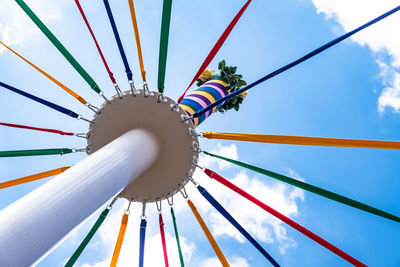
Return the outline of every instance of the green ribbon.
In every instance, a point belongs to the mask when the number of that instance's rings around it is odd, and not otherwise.
[[[66,264],[65,267],[72,267],[75,263],[86,247],[97,231],[107,216],[110,210],[109,208],[106,208],[100,215],[94,225],[85,238],[79,246]]]
[[[51,155],[61,154],[60,155],[72,153],[73,151],[72,149],[66,148],[56,148],[54,149],[43,149],[29,150],[25,150],[5,151],[0,151],[0,157],[11,157],[30,156]]]
[[[163,4],[162,19],[161,28],[160,45],[159,54],[158,77],[158,89],[160,93],[164,93],[164,87],[166,68],[167,57],[168,45],[169,33],[170,23],[172,4],[172,0],[164,0]]]
[[[171,209],[170,209],[173,221],[175,235],[177,243],[178,249],[180,260],[181,267],[184,267],[184,262],[182,253],[180,244],[178,231],[176,221],[175,212],[174,214],[174,210],[171,206]]]
[[[97,84],[87,72],[83,68],[69,52],[54,35],[36,15],[28,6],[23,0],[15,0],[16,2],[30,18],[45,35],[62,54],[69,62],[82,77],[90,86],[94,91],[100,94],[101,90]]]
[[[279,174],[238,161],[221,156],[213,154],[209,152],[203,151],[207,155],[215,157],[229,162],[256,172],[270,177],[294,186],[302,189],[319,195],[355,208],[389,219],[400,223],[400,217],[391,214],[362,203],[349,198],[343,196],[301,181]]]

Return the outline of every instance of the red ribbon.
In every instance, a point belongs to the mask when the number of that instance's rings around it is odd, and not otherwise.
[[[79,0],[75,0],[75,2],[81,14],[94,41],[98,51],[100,55],[106,69],[113,84],[117,83],[107,63],[105,58],[97,41],[89,23],[81,6]]]
[[[6,123],[0,122],[0,125],[17,128],[28,129],[32,130],[41,131],[47,132],[54,133],[62,135],[67,135],[71,136],[75,134],[70,132],[65,132],[58,130],[42,128],[28,126],[15,124]]]
[[[346,253],[325,240],[292,220],[275,210],[260,201],[243,190],[233,184],[221,176],[214,172],[208,169],[205,169],[205,172],[210,178],[214,179],[229,188],[257,205],[274,216],[281,220],[318,243],[331,251],[352,264],[356,266],[368,266],[361,262]]]
[[[252,0],[248,0],[233,19],[223,33],[208,55],[195,75],[193,79],[187,88],[178,100],[178,103],[180,103],[188,90],[198,78],[210,63],[213,59],[221,47],[240,18],[244,12],[247,8],[251,1]]]
[[[164,229],[164,224],[163,219],[161,213],[159,213],[159,222],[161,238],[163,250],[165,266],[167,267],[169,266],[168,261],[167,249],[166,244]]]

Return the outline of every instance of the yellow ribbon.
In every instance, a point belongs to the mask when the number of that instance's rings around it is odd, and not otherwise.
[[[67,167],[63,167],[44,172],[27,176],[20,178],[0,183],[0,189],[2,189],[13,186],[33,181],[57,175],[63,172],[72,166],[65,166]]]
[[[112,258],[111,262],[110,267],[115,267],[117,263],[122,245],[126,229],[128,221],[128,214],[124,213],[123,217],[122,218],[121,225],[119,233],[115,247]]]
[[[0,43],[12,52],[23,60],[34,68],[49,79],[67,92],[75,98],[80,102],[85,105],[87,104],[87,102],[84,98],[80,96],[63,84],[47,73],[35,65],[31,62],[15,51],[9,47],[1,41],[0,42]]]
[[[310,137],[298,136],[276,135],[252,134],[228,133],[206,132],[202,136],[209,139],[221,139],[226,140],[247,141],[254,142],[271,143],[280,144],[303,145],[323,146],[346,147],[368,148],[387,149],[400,149],[400,142],[394,141],[363,140],[330,138]]]
[[[146,82],[146,72],[144,68],[141,46],[138,28],[136,17],[133,0],[128,0],[129,5],[130,9],[131,17],[134,31],[137,48],[138,55],[140,68],[141,70],[141,75],[144,82]]]
[[[228,267],[230,266],[224,255],[218,245],[202,218],[198,212],[197,209],[191,201],[192,200],[187,200],[187,202],[192,211],[200,225],[205,234],[213,249],[221,263],[223,267]]]

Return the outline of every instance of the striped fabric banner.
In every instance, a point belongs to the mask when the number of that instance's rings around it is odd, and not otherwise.
[[[197,89],[190,93],[185,96],[181,102],[180,105],[187,113],[190,116],[196,112],[203,109],[211,104],[229,94],[225,88],[228,84],[219,77],[215,77],[202,85]],[[192,119],[193,122],[196,127],[201,123],[225,103],[224,101],[199,117]]]

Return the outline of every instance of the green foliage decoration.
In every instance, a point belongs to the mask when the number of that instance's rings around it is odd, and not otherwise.
[[[225,60],[222,60],[218,65],[219,75],[207,76],[202,74],[197,81],[197,86],[200,86],[210,80],[214,78],[221,79],[227,83],[227,87],[225,89],[230,93],[238,90],[248,84],[242,78],[242,74],[236,74],[237,68],[236,66],[227,66]],[[218,110],[218,111],[223,113],[229,110],[233,109],[239,111],[240,106],[247,95],[247,90],[245,92],[234,97],[226,101]],[[203,73],[207,72],[209,73],[213,71],[207,68]]]

